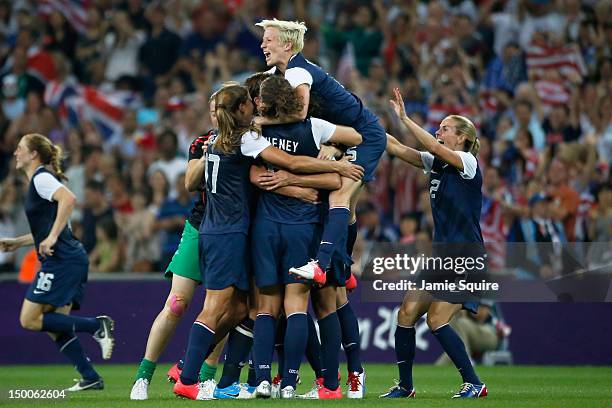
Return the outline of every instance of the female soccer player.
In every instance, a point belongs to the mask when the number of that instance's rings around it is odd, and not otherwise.
[[[100,390],[104,388],[103,380],[94,369],[82,348],[75,332],[88,332],[101,346],[103,359],[110,359],[114,346],[114,322],[109,316],[87,317],[69,316],[70,311],[79,309],[88,272],[88,257],[82,245],[73,235],[68,220],[76,202],[76,196],[59,181],[66,179],[61,169],[62,150],[45,136],[38,134],[27,134],[21,138],[15,151],[16,168],[24,171],[30,183],[25,202],[25,209],[31,233],[20,237],[0,239],[0,251],[11,251],[26,245],[35,245],[42,268],[29,288],[20,313],[20,322],[23,328],[34,331],[43,331],[49,334],[63,354],[70,360],[83,378],[67,391]]]
[[[157,360],[166,347],[176,328],[192,299],[196,288],[201,282],[201,275],[199,267],[198,241],[199,237],[198,231],[204,211],[204,186],[203,177],[205,163],[203,151],[204,144],[215,131],[211,131],[194,139],[190,147],[185,180],[186,186],[189,191],[198,191],[200,194],[185,225],[179,246],[165,272],[164,276],[172,281],[171,289],[164,306],[154,321],[148,338],[144,357],[139,366],[130,396],[132,400],[148,400],[148,388],[155,370]],[[217,363],[223,348],[224,342],[219,342],[215,350],[204,363],[200,371],[200,381],[206,385],[206,395],[211,396],[215,388],[214,379]],[[181,367],[175,364],[168,373],[169,380],[176,382],[180,373]],[[216,127],[214,94],[209,101],[209,111],[212,124]]]
[[[203,221],[200,227],[200,237],[201,267],[207,292],[203,309],[192,327],[183,369],[179,380],[174,387],[175,394],[192,399],[202,398],[197,381],[197,373],[211,345],[239,322],[246,316],[246,294],[249,288],[248,274],[249,256],[247,237],[250,221],[250,200],[251,190],[249,178],[250,167],[254,158],[260,157],[269,163],[296,172],[337,172],[344,176],[359,180],[363,175],[363,169],[346,161],[330,162],[303,156],[292,156],[272,146],[266,139],[262,138],[251,124],[254,108],[249,96],[247,88],[239,85],[226,85],[215,96],[215,109],[219,126],[219,134],[212,140],[206,155],[206,166],[205,170],[207,199]]]
[[[297,375],[308,338],[307,310],[311,282],[301,281],[289,273],[290,267],[303,264],[313,257],[319,242],[321,211],[321,206],[264,190],[259,196],[257,211],[252,230],[251,242],[255,280],[259,290],[258,311],[255,327],[254,355],[258,379],[257,397],[271,397],[271,366],[275,327],[282,305],[287,317],[287,325],[284,340],[284,359],[280,397],[285,398],[294,398]],[[269,142],[292,155],[306,155],[317,158],[322,143],[336,143],[351,147],[361,143],[361,136],[352,128],[335,125],[317,118],[310,118],[303,121],[286,124],[263,126],[262,133]],[[274,118],[296,114],[302,110],[303,104],[296,91],[287,80],[279,76],[272,76],[262,82],[258,102],[258,108],[262,116]],[[334,190],[340,187],[340,177],[334,173],[300,176],[290,175],[283,172],[290,179],[283,183],[327,190]],[[320,290],[328,293],[325,299],[335,312],[335,288],[330,286]],[[262,168],[263,173],[256,178],[264,181],[269,173]],[[317,316],[323,321],[326,316]]]
[[[421,152],[401,144],[394,137],[389,137],[388,152],[406,162],[430,174],[430,196],[434,226],[433,244],[445,244],[458,245],[473,254],[484,254],[483,241],[479,224],[482,199],[482,176],[476,159],[479,143],[473,123],[463,116],[451,115],[444,119],[434,137],[407,117],[400,91],[394,89],[395,98],[391,103],[396,114],[426,151]],[[426,313],[429,328],[460,372],[464,384],[452,398],[475,398],[487,396],[487,389],[476,374],[462,341],[449,324],[450,320],[462,307],[474,313],[478,311],[478,302],[454,302],[434,299],[427,293],[420,291],[410,291],[406,296],[398,313],[395,341],[395,347],[400,377],[400,382],[381,398],[415,398],[412,377],[412,366],[415,354],[415,323]],[[428,278],[425,272],[421,277]],[[444,298],[444,294],[436,297]]]

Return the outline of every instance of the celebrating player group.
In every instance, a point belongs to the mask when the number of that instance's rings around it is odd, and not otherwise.
[[[357,284],[350,272],[351,256],[357,233],[355,209],[364,185],[372,179],[384,151],[430,174],[434,243],[469,243],[483,247],[479,224],[482,177],[476,158],[479,146],[475,127],[469,119],[455,114],[444,119],[434,137],[407,117],[400,92],[397,88],[390,103],[396,115],[425,151],[408,148],[386,132],[376,115],[337,81],[301,54],[307,27],[302,23],[273,19],[255,24],[264,30],[261,48],[269,71],[254,74],[243,84],[227,83],[208,100],[212,122],[216,128],[195,139],[190,147],[186,176],[187,188],[201,195],[184,227],[182,240],[164,276],[172,281],[170,293],[152,326],[130,399],[146,399],[157,362],[200,283],[206,290],[205,302],[190,330],[186,353],[167,375],[174,383],[173,394],[190,399],[279,398],[329,399],[362,398],[366,395],[366,373],[360,357],[358,322],[347,295]],[[76,365],[83,378],[73,389],[102,388],[104,384],[82,352],[74,331],[92,332],[107,359],[113,350],[113,322],[109,317],[73,318],[67,313],[81,301],[80,290],[87,277],[87,264],[81,244],[72,236],[67,222],[74,197],[60,182],[62,175],[44,149],[56,148],[41,135],[25,135],[16,152],[17,165],[25,170],[30,182],[27,207],[32,236],[0,240],[0,249],[7,250],[34,243],[42,260],[42,269],[24,301],[21,319],[24,328],[49,332],[61,351]],[[405,298],[398,312],[395,346],[400,381],[380,398],[416,398],[411,366],[415,356],[415,323],[427,312],[427,324],[461,374],[462,384],[453,398],[485,398],[488,390],[475,372],[461,339],[448,323],[463,308],[475,313],[479,304],[422,293],[412,293]],[[314,387],[303,395],[295,393],[303,355],[316,375]],[[338,368],[341,344],[346,354],[348,374],[344,382]],[[225,346],[225,361],[219,383],[214,380],[217,362]],[[241,368],[249,367],[248,383],[240,383]],[[271,371],[275,351],[278,359],[278,373]],[[320,333],[307,309],[311,303]],[[37,216],[45,212],[44,224]]]

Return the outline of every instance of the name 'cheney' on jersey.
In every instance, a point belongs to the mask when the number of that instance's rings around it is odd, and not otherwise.
[[[320,150],[320,144],[329,141],[336,129],[336,125],[318,118],[311,118],[300,122],[285,124],[264,126],[262,130],[264,137],[273,145],[293,155],[317,157]],[[257,210],[257,217],[262,216],[272,221],[287,224],[297,224],[318,223],[321,219],[321,212],[320,205],[310,204],[296,198],[286,196],[272,192],[262,191],[260,195]]]
[[[207,234],[248,233],[250,220],[251,196],[252,190],[249,175],[253,160],[258,157],[261,152],[270,146],[270,142],[256,133],[249,131],[242,134],[240,147],[233,154],[225,154],[214,146],[218,136],[212,137],[206,157],[205,179],[206,183],[206,193],[205,214],[200,229],[200,233]]]

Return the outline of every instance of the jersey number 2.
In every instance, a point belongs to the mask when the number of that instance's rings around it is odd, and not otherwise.
[[[220,156],[213,154],[207,154],[207,163],[208,161],[212,162],[211,188],[211,193],[216,193],[216,188],[219,169],[220,163]],[[208,162],[207,165],[205,176],[207,184],[209,179],[208,168]]]

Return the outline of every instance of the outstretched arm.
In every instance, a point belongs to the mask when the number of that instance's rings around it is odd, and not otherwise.
[[[14,251],[19,248],[24,246],[33,245],[34,241],[32,234],[28,234],[13,238],[0,238],[0,251],[5,252],[10,252]]]
[[[399,88],[395,88],[394,93],[395,99],[390,101],[393,108],[396,114],[404,125],[415,137],[420,144],[429,152],[443,161],[455,167],[461,171],[464,171],[463,162],[460,155],[456,152],[441,144],[437,141],[435,137],[422,128],[408,117],[405,111],[405,107],[403,101]]]
[[[387,133],[387,146],[386,150],[389,155],[394,156],[416,167],[420,168],[424,168],[419,151],[410,147],[404,145],[391,135]]]

